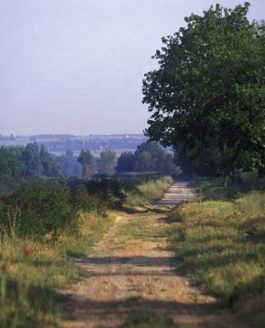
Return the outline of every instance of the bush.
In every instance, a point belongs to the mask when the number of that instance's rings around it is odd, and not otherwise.
[[[78,213],[79,211],[88,212],[94,212],[97,214],[105,216],[106,214],[107,208],[107,204],[99,197],[92,194],[89,194],[86,188],[83,184],[82,184],[74,186],[71,190],[71,201],[72,205]]]
[[[78,229],[78,217],[76,212],[70,201],[71,199],[71,192],[64,182],[58,181],[60,182],[54,182],[47,186],[45,186],[41,183],[25,184],[19,190],[10,196],[2,197],[0,204],[0,227],[1,231],[10,235],[16,234],[21,236],[40,237],[50,233],[56,239],[62,231],[68,230],[75,233]]]
[[[125,189],[125,185],[123,181],[122,180],[114,179],[101,179],[103,180],[95,181],[91,181],[86,184],[86,187],[89,195],[92,196],[99,198],[102,203],[108,208],[116,208],[122,206],[126,199]]]

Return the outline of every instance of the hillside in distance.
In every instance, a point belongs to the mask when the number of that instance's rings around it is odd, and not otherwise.
[[[56,155],[61,155],[65,153],[65,151],[70,150],[75,154],[78,155],[81,149],[90,149],[96,157],[103,149],[111,149],[119,153],[126,151],[134,151],[137,147],[139,145],[147,140],[147,137],[141,134],[124,134],[102,135],[98,135],[78,136],[67,134],[62,135],[43,135],[21,136],[0,136],[0,146],[24,146],[29,143],[34,143],[43,144],[47,147],[49,152]]]

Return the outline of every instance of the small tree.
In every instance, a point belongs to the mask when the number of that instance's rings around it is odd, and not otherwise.
[[[118,172],[129,172],[134,170],[134,154],[131,152],[123,152],[118,159],[117,165],[116,168]]]
[[[85,177],[87,176],[87,171],[91,171],[87,169],[91,166],[93,163],[93,157],[90,151],[88,150],[81,150],[80,154],[78,158],[78,162],[82,165],[82,176]]]

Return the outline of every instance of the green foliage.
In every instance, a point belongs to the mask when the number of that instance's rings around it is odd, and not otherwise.
[[[0,151],[0,175],[3,176],[7,176],[16,177],[20,172],[22,168],[22,165],[15,153],[14,149],[9,149],[1,146]]]
[[[92,191],[93,189],[90,190],[90,186],[88,189],[83,184],[79,184],[79,185],[74,186],[71,191],[71,203],[77,212],[83,211],[84,212],[92,212],[105,216],[108,208],[109,207],[109,203],[104,200],[103,195],[103,191],[101,194],[95,187],[95,192]],[[100,190],[100,188],[97,189]]]
[[[258,178],[258,172],[251,172],[249,173],[243,173],[239,174],[238,179],[235,183],[230,179],[229,182],[228,187],[224,187],[220,178],[216,178],[198,177],[193,180],[193,186],[198,193],[201,199],[206,200],[223,199],[225,200],[230,199],[234,199],[247,192],[254,190],[264,190],[265,186],[265,179]]]
[[[23,165],[23,175],[26,177],[35,177],[46,176],[50,177],[59,176],[59,166],[55,159],[48,153],[47,148],[43,145],[39,145],[35,143],[29,143],[25,148],[17,149],[18,155],[20,152],[20,157],[22,161]]]
[[[98,198],[100,203],[107,208],[117,208],[121,206],[124,202],[126,198],[126,196],[124,188],[124,183],[122,180],[114,179],[101,179],[103,180],[95,181],[91,181],[86,184],[87,191],[90,196]]]
[[[8,175],[2,175],[4,176],[0,176],[0,195],[5,194],[10,194],[16,190],[19,189],[19,181],[15,178],[12,177]]]
[[[33,144],[29,144],[25,147],[17,147],[13,148],[3,147],[0,148],[0,193],[10,193],[17,189],[23,179],[32,180],[42,177],[59,177],[59,165],[53,156],[49,154],[45,146],[41,145]]]
[[[147,142],[138,146],[137,149],[134,153],[128,152],[124,153],[118,158],[117,169],[120,172],[132,171],[139,172],[156,172],[160,174],[171,174],[173,175],[179,173],[178,169],[175,164],[172,155],[155,142]]]
[[[246,171],[257,169],[263,171],[265,164],[265,136],[264,132],[265,118],[265,90],[264,86],[265,68],[265,49],[264,24],[250,23],[247,18],[249,3],[237,6],[233,9],[227,9],[217,5],[204,12],[202,16],[194,15],[185,18],[187,25],[172,36],[167,37],[162,39],[164,45],[161,51],[157,50],[154,58],[158,60],[160,66],[157,70],[147,73],[143,85],[143,102],[149,105],[149,111],[152,112],[146,132],[153,140],[160,140],[165,145],[171,145],[177,148],[181,155],[192,161],[197,161],[195,169],[199,167],[208,161],[208,165],[202,170],[212,166],[212,173],[221,174],[225,177],[232,174],[235,169],[242,169]]]
[[[90,151],[88,150],[81,150],[80,154],[78,158],[78,162],[82,165],[84,166],[85,165],[89,165],[93,163],[93,157]]]
[[[132,172],[134,169],[134,154],[131,152],[123,152],[118,159],[118,160],[116,168],[118,172]]]
[[[81,150],[80,154],[78,158],[78,162],[82,165],[82,177],[87,177],[89,169],[93,163],[93,157],[90,151],[88,150]]]
[[[36,237],[40,237],[50,233],[56,238],[64,231],[67,229],[72,232],[77,231],[78,229],[78,217],[71,203],[71,197],[70,189],[66,187],[63,182],[55,182],[45,186],[41,183],[25,184],[16,192],[9,196],[2,197],[1,201],[0,222],[1,232],[10,235],[18,235]]]
[[[43,145],[41,145],[39,149],[39,154],[41,165],[41,174],[42,176],[51,177],[58,177],[59,175],[59,166],[54,155],[49,154],[47,148]]]
[[[116,157],[116,153],[108,148],[100,153],[100,161],[99,159],[100,172],[101,174],[112,175],[115,173]]]

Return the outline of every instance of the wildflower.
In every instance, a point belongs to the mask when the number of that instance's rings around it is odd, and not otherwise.
[[[25,256],[29,256],[32,252],[32,250],[29,245],[25,244],[27,245],[24,245],[23,249],[22,249],[24,257]]]

